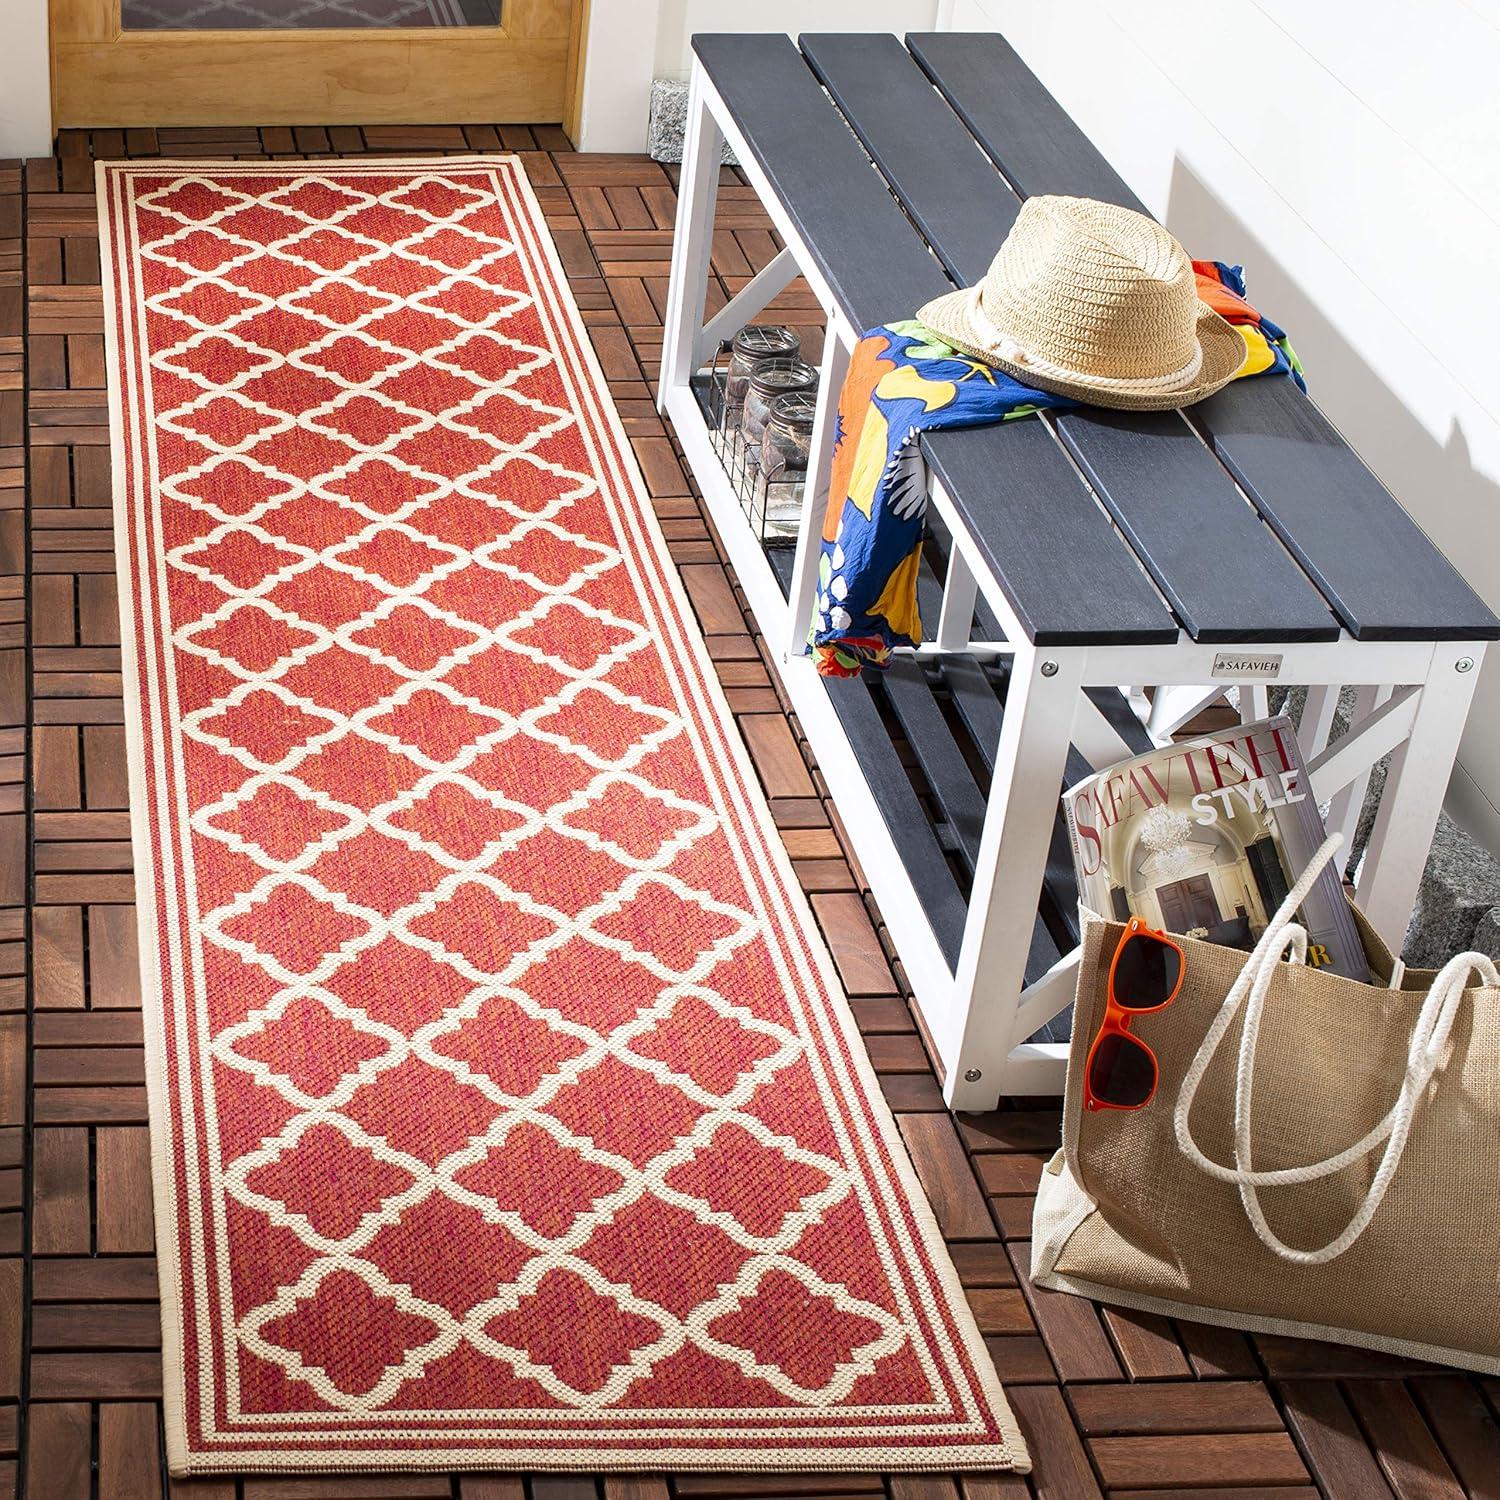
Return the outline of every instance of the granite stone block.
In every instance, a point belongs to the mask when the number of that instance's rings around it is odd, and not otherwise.
[[[686,81],[663,78],[654,79],[651,90],[648,135],[648,153],[652,159],[661,162],[678,163],[682,161],[688,110],[688,85]],[[735,157],[726,142],[721,159],[725,164],[735,164]]]

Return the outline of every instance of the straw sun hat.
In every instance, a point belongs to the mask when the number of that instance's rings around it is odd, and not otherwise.
[[[1119,206],[1084,198],[1043,196],[1028,198],[980,285],[940,297],[921,308],[917,319],[952,346],[992,364],[1026,384],[1095,405],[1138,410],[1172,409],[1200,401],[1230,382],[1246,358],[1246,346],[1237,329],[1198,300],[1192,262],[1176,239],[1154,220]]]

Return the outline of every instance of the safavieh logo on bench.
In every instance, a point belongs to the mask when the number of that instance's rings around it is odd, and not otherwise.
[[[1216,679],[1237,678],[1250,679],[1279,678],[1283,659],[1282,654],[1251,654],[1228,652],[1220,652],[1215,655],[1212,668],[1212,677]]]

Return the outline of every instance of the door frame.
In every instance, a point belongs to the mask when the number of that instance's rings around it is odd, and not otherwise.
[[[582,0],[502,0],[501,25],[451,28],[126,31],[120,23],[120,0],[50,0],[53,129],[130,126],[561,122],[573,115],[586,31],[577,21]]]

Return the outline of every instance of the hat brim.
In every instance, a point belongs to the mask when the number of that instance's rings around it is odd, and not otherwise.
[[[1203,356],[1197,377],[1190,386],[1152,391],[1105,377],[1091,377],[1081,373],[1064,378],[1049,373],[1044,375],[1013,358],[1004,359],[976,328],[971,315],[974,289],[963,289],[932,300],[919,310],[916,320],[947,344],[1001,370],[1025,384],[1089,404],[1124,410],[1166,410],[1189,406],[1219,391],[1234,378],[1248,357],[1247,345],[1236,328],[1205,304],[1200,303],[1196,334]]]

